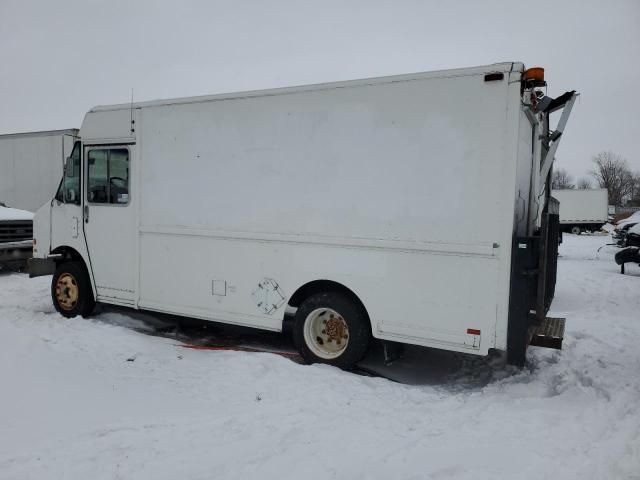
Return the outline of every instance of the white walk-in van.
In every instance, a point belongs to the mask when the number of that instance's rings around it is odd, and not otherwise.
[[[577,93],[571,91],[555,99],[544,96],[544,70],[510,62],[478,67],[277,89],[97,107],[87,112],[56,196],[36,212],[31,276],[53,274],[52,295],[57,311],[66,316],[91,314],[95,301],[280,332],[286,308],[295,309],[294,342],[306,360],[348,368],[363,357],[372,339],[485,355],[492,349],[507,351],[510,362],[523,364],[527,344],[558,346],[564,327],[563,320],[546,318],[555,286],[558,227],[557,202],[551,201],[549,183],[555,152]],[[561,110],[557,126],[549,125],[550,113]]]

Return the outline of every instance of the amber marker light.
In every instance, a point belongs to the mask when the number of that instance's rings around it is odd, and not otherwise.
[[[528,69],[524,72],[523,79],[526,80],[533,80],[541,82],[544,82],[544,68],[540,67],[533,67]]]

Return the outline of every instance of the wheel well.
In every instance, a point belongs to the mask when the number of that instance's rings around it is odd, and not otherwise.
[[[306,283],[295,291],[288,301],[288,305],[296,308],[299,307],[306,298],[317,293],[330,291],[343,293],[350,297],[354,301],[362,307],[368,318],[369,316],[366,308],[360,299],[352,290],[337,282],[329,280],[317,280]]]
[[[75,249],[71,247],[67,246],[60,246],[51,251],[51,254],[62,255],[61,257],[53,257],[56,264],[62,263],[70,261],[76,261],[81,263],[85,270],[88,276],[90,283],[90,287],[93,293],[95,299],[97,294],[92,273],[87,263],[81,254]]]
[[[76,261],[80,261],[84,264],[85,263],[83,258],[79,252],[71,247],[65,246],[60,246],[53,250],[50,254],[62,255],[62,258],[58,260],[67,261],[73,260]]]

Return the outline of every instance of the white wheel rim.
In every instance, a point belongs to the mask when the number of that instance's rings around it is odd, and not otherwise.
[[[332,309],[328,308],[319,308],[314,310],[306,317],[303,328],[304,332],[304,339],[307,346],[316,356],[328,360],[338,358],[345,350],[349,341],[349,331],[345,320],[339,313]]]

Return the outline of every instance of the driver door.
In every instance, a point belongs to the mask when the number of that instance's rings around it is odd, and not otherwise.
[[[119,304],[132,305],[135,301],[135,273],[136,269],[135,254],[135,207],[131,191],[132,180],[131,176],[135,145],[98,145],[85,147],[85,188],[83,217],[84,229],[98,300]]]

